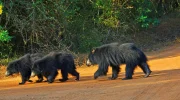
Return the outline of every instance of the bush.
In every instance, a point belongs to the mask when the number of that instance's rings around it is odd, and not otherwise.
[[[3,29],[0,25],[0,58],[6,58],[10,55],[8,54],[12,52],[12,45],[8,43],[11,39],[13,37],[9,36],[9,35],[8,31]],[[2,14],[2,10],[3,8],[2,3],[0,3],[0,16]]]
[[[12,39],[16,41],[13,42],[13,50],[23,53],[30,52],[35,52],[40,51],[47,52],[53,50],[69,50],[75,52],[86,52],[93,47],[101,44],[110,42],[115,41],[123,41],[127,36],[139,31],[140,29],[144,28],[146,29],[152,26],[159,24],[158,14],[156,4],[151,2],[153,0],[59,0],[33,0],[4,0],[4,8],[3,11],[7,12],[2,14],[0,24],[6,27],[9,33],[17,38]],[[123,37],[125,38],[118,38]]]

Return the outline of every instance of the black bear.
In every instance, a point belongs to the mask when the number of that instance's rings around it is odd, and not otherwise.
[[[40,74],[40,73],[46,77],[48,82],[51,83],[53,82],[56,77],[58,73],[58,69],[61,69],[62,79],[60,79],[58,80],[63,82],[68,80],[68,73],[69,73],[74,76],[76,76],[76,80],[79,80],[79,74],[76,70],[75,64],[74,63],[74,59],[72,55],[67,53],[57,52],[52,52],[50,53],[41,59],[37,60],[34,64],[32,68],[32,73],[31,75],[32,77],[38,75],[36,74]]]
[[[116,43],[109,43],[111,44],[106,44],[96,48],[91,51],[88,57],[87,63],[85,63],[89,66],[92,64],[97,64],[99,65],[98,69],[94,74],[94,79],[98,78],[98,76],[105,75],[108,71],[108,66],[111,66],[112,68],[112,75],[111,79],[113,80],[117,78],[120,70],[120,65],[122,64],[126,64],[126,70],[125,68],[126,73],[125,74],[125,78],[123,78],[123,80],[132,79],[132,76],[137,65],[142,69],[145,74],[144,78],[145,77],[147,77],[150,75],[151,71],[147,63],[147,58],[143,52],[139,49],[132,43],[126,43],[122,44]]]
[[[21,74],[22,82],[18,84],[20,85],[23,84],[25,84],[26,81],[31,82],[33,81],[31,80],[29,80],[31,75],[31,69],[34,62],[35,61],[41,58],[42,58],[42,54],[38,53],[32,54],[27,53],[29,54],[26,54],[18,59],[11,62],[9,62],[8,67],[7,65],[5,76],[9,76],[15,73],[19,73]],[[38,80],[35,82],[39,82],[43,81],[43,76],[40,74],[36,75],[38,76]]]

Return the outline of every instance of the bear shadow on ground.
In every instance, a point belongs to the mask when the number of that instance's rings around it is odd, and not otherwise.
[[[132,80],[129,81],[136,82],[139,80],[152,81],[152,80],[155,81],[157,80],[157,77],[162,77],[162,76],[165,78],[161,79],[160,80],[160,81],[164,81],[168,79],[170,81],[174,81],[179,80],[180,73],[180,69],[174,69],[170,70],[167,70],[153,71],[149,78],[143,78],[143,72],[135,72]],[[110,82],[111,84],[111,81],[114,82],[119,82],[119,83],[127,81],[128,80],[122,80],[123,76],[124,76],[124,72],[123,72],[121,73],[120,73],[118,78],[116,80],[108,80],[108,76],[111,76],[111,74],[107,74],[107,76],[100,77],[99,79],[95,80],[94,81],[93,75],[85,76],[82,75],[80,79],[80,81],[77,81],[75,83],[74,77],[69,77],[69,80],[66,82],[61,82],[58,80],[60,76],[57,77],[54,82],[56,84],[62,84],[60,83],[67,84],[65,83],[76,84],[78,82],[78,83],[85,82],[89,83],[90,82],[94,82],[92,83],[96,82],[97,84],[99,81],[101,85],[101,82]],[[5,79],[8,81],[1,81],[0,88],[10,87],[17,86],[18,86],[18,79],[14,80]],[[25,87],[27,85],[33,84],[32,85],[38,84],[38,86],[41,85],[48,84],[47,82],[37,83],[35,83],[35,81],[31,83],[25,83]],[[10,82],[10,84],[7,84],[7,82]],[[173,77],[174,78],[169,78],[169,77]],[[16,76],[19,77],[21,76]],[[8,86],[9,85],[11,86]]]
[[[156,71],[152,71],[152,73],[149,77],[145,78],[144,77],[143,78],[144,74],[143,72],[135,72],[133,76],[133,79],[131,80],[136,79],[147,79],[155,77],[163,76],[167,76],[169,72],[170,73],[174,73],[179,71],[180,72],[180,69],[171,69],[173,70],[168,70]],[[95,79],[98,81],[114,81],[112,80],[107,79],[112,76],[111,75],[111,74],[108,73],[106,76],[100,76],[99,79]],[[83,81],[94,80],[93,75],[91,76],[81,76],[80,81]],[[124,77],[125,73],[126,72],[120,72],[117,79],[115,80],[118,80],[125,81],[121,79]],[[176,74],[180,74],[180,73],[178,73]]]

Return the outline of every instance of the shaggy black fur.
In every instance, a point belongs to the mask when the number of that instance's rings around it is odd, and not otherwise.
[[[22,78],[22,82],[18,84],[20,84],[20,85],[25,83],[26,81],[31,82],[33,81],[31,80],[29,80],[31,75],[31,69],[34,61],[36,61],[38,59],[42,58],[42,55],[38,53],[34,53],[36,54],[26,54],[18,59],[13,61],[8,64],[5,75],[7,76],[11,75],[15,73],[20,73]],[[43,76],[40,74],[36,75],[38,76],[38,78],[37,82],[41,82],[43,80]]]
[[[50,53],[41,59],[35,62],[32,69],[33,71],[32,76],[36,76],[35,75],[40,73],[46,77],[48,82],[51,83],[53,82],[56,77],[58,73],[57,70],[60,69],[61,69],[62,79],[58,79],[63,82],[68,80],[68,73],[69,73],[74,76],[76,76],[76,80],[79,80],[79,74],[76,70],[76,68],[74,62],[73,56],[70,54],[58,52],[52,52]]]
[[[150,75],[151,71],[147,63],[147,58],[143,52],[139,49],[132,43],[118,44],[120,43],[113,43],[104,45],[101,46],[96,48],[91,52],[90,53],[88,57],[87,64],[88,66],[92,64],[98,64],[99,66],[98,70],[95,72],[94,77],[95,79],[102,75],[106,75],[106,74],[108,70],[108,66],[111,66],[112,68],[112,76],[111,78],[112,80],[117,78],[118,76],[119,70],[120,72],[120,67],[118,67],[122,64],[126,64],[126,71],[125,78],[123,78],[123,80],[130,79],[132,79],[132,76],[137,65],[142,69],[145,74],[144,78],[145,77],[147,77]]]

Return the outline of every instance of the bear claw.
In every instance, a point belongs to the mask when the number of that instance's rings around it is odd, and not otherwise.
[[[28,82],[34,82],[32,80],[28,80]]]
[[[128,78],[124,77],[126,78],[122,78],[122,80],[129,80],[133,78]]]
[[[68,80],[69,79],[59,79],[59,81],[64,82]]]
[[[19,85],[24,85],[24,83],[19,83]]]

